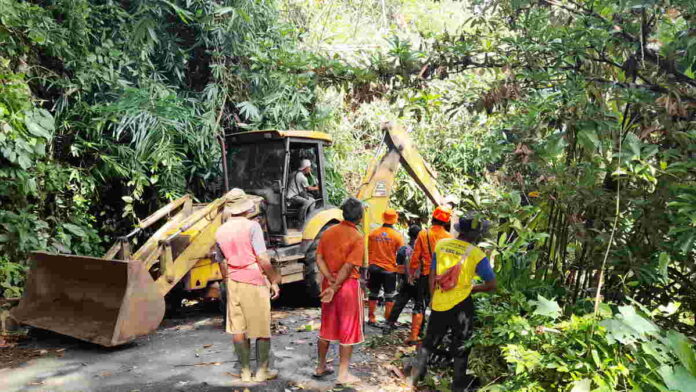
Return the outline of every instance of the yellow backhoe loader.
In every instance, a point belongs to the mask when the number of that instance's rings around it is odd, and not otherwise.
[[[10,314],[22,324],[48,330],[105,346],[121,345],[157,329],[165,314],[165,296],[178,290],[215,296],[214,283],[223,279],[218,264],[212,261],[211,253],[215,243],[214,234],[221,223],[222,210],[229,204],[251,199],[257,208],[249,216],[258,219],[265,231],[265,237],[274,267],[282,273],[284,283],[304,280],[311,295],[317,296],[319,289],[315,260],[316,246],[322,231],[341,220],[341,210],[327,205],[324,148],[332,142],[330,136],[320,132],[268,130],[231,134],[221,140],[225,194],[211,203],[195,204],[189,195],[175,200],[140,222],[132,232],[118,240],[102,258],[34,252],[31,256],[30,270],[21,302]],[[430,170],[401,126],[384,125],[384,141],[369,166],[357,195],[368,206],[363,227],[366,232],[381,223],[382,212],[387,208],[397,170],[402,165],[434,204],[440,204],[444,201],[437,189],[434,173]],[[309,159],[316,174],[317,195],[315,208],[309,216],[300,216],[302,209],[290,204],[287,197],[288,181],[303,159]],[[139,233],[152,231],[159,226],[135,252],[131,252],[131,242]]]

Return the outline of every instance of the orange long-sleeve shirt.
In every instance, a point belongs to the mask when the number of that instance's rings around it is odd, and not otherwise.
[[[414,247],[409,268],[412,273],[418,269],[420,264],[421,270],[421,275],[424,276],[429,275],[432,261],[432,254],[430,250],[435,251],[435,246],[440,239],[453,237],[444,227],[437,225],[433,225],[432,227],[426,230],[422,230],[418,235]],[[428,246],[428,237],[430,241],[430,246]]]
[[[405,244],[402,234],[390,227],[383,226],[374,230],[369,234],[368,241],[368,255],[369,263],[380,267],[389,272],[397,272],[396,256],[397,250]]]

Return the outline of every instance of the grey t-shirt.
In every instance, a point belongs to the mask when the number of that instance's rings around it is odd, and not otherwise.
[[[258,222],[254,221],[251,228],[251,240],[252,246],[256,255],[262,254],[267,251],[267,250],[264,238],[263,230]]]
[[[310,186],[307,178],[302,171],[295,171],[289,180],[287,198],[290,199],[296,196],[306,196],[306,189]]]

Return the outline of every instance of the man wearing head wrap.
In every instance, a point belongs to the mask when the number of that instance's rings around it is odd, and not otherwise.
[[[369,297],[368,304],[369,308],[368,325],[376,325],[376,320],[375,311],[380,291],[384,289],[385,311],[384,316],[387,320],[394,304],[394,298],[396,293],[397,271],[396,255],[398,250],[404,245],[404,240],[401,234],[392,227],[398,220],[398,213],[393,209],[387,209],[383,214],[383,225],[370,233],[368,237],[368,243],[369,277],[368,281]]]
[[[349,367],[353,346],[363,342],[363,296],[359,280],[360,276],[359,269],[363,264],[364,250],[364,237],[357,227],[363,216],[363,206],[361,201],[350,197],[341,206],[344,220],[326,230],[319,241],[317,252],[317,265],[323,277],[321,299],[322,304],[321,315],[321,325],[318,344],[318,365],[313,377],[322,378],[334,372],[327,366],[326,359],[330,342],[338,342],[340,346],[339,352],[340,362],[337,380],[339,384],[351,384],[361,381],[349,372]]]
[[[307,176],[311,174],[312,166],[310,160],[304,158],[300,163],[298,169],[291,174],[288,180],[287,193],[287,199],[291,204],[300,206],[300,223],[303,223],[305,218],[312,212],[314,208],[315,200],[308,192],[320,190],[318,186],[310,186]]]
[[[398,250],[396,259],[399,272],[404,277],[398,293],[393,307],[387,319],[387,324],[385,328],[385,333],[390,333],[395,329],[396,323],[401,313],[410,300],[417,298],[416,285],[411,285],[406,282],[406,267],[409,263],[412,255],[414,245],[418,235],[422,230],[420,226],[416,225],[411,225],[408,230],[409,242]]]
[[[218,261],[224,256],[222,268],[226,277],[227,295],[226,331],[233,335],[233,343],[241,368],[240,378],[246,383],[252,380],[250,365],[250,339],[256,339],[256,353],[257,369],[253,379],[259,383],[277,377],[277,371],[270,369],[271,327],[270,300],[278,297],[280,291],[279,286],[282,277],[274,270],[267,252],[262,229],[259,223],[246,217],[257,209],[251,200],[244,200],[233,203],[223,211],[223,223],[216,232],[215,236],[218,249]]]
[[[448,231],[452,212],[451,208],[444,206],[438,206],[432,214],[431,225],[429,229],[421,231],[417,237],[408,270],[408,277],[409,283],[416,286],[416,298],[412,318],[411,333],[406,343],[413,344],[419,342],[419,337],[423,323],[425,308],[428,302],[429,295],[428,290],[428,279],[433,254],[436,244],[442,239],[452,237]]]
[[[497,284],[495,275],[485,253],[476,245],[487,229],[488,222],[477,220],[470,214],[461,217],[455,227],[458,232],[458,237],[441,240],[437,243],[431,266],[431,272],[429,282],[432,295],[432,308],[424,341],[414,361],[411,372],[411,381],[414,386],[422,379],[426,372],[428,358],[443,341],[446,334],[450,334],[450,352],[454,358],[454,366],[452,392],[462,392],[468,390],[472,380],[466,373],[470,348],[465,342],[471,337],[474,323],[474,305],[470,294],[495,290]],[[474,284],[474,276],[480,277],[485,282],[481,284]]]

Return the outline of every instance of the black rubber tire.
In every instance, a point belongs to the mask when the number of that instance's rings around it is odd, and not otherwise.
[[[317,299],[321,292],[321,276],[316,261],[316,254],[319,241],[323,233],[329,228],[336,224],[335,222],[330,222],[324,226],[320,232],[310,245],[305,255],[304,281],[307,294],[313,299]]]
[[[183,307],[182,302],[186,297],[184,288],[183,287],[183,282],[179,282],[178,284],[173,287],[165,296],[165,316],[170,317],[176,316],[180,314]]]

